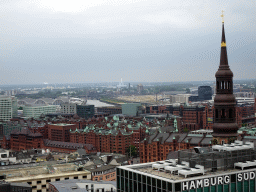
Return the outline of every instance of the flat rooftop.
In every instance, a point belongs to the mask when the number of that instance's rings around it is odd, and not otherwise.
[[[211,172],[211,170],[205,170],[205,174],[199,174],[191,176],[189,176],[186,178],[182,175],[178,176],[177,172],[172,174],[169,172],[165,172],[164,170],[160,170],[160,171],[152,169],[152,165],[156,163],[157,162],[153,162],[149,163],[139,164],[135,165],[131,165],[119,167],[120,168],[129,171],[136,172],[136,173],[151,177],[153,177],[157,179],[165,180],[165,181],[173,183],[177,183],[192,180],[194,180],[207,178],[224,175],[234,174],[242,172],[245,172],[256,171],[256,168],[248,169],[241,170],[240,168],[232,168],[227,170],[219,169],[218,168],[216,172]]]
[[[199,179],[209,178],[217,176],[227,175],[239,173],[252,171],[256,171],[256,149],[253,142],[245,142],[236,140],[234,143],[228,144],[218,145],[214,145],[210,148],[196,147],[192,150],[193,149],[178,151],[178,159],[173,159],[135,165],[131,165],[120,167],[118,168],[122,169],[140,174],[173,183]]]
[[[57,124],[52,124],[50,125],[61,126],[67,126],[76,125],[74,124],[69,124],[63,123],[59,123]]]
[[[26,168],[10,169],[4,169],[0,170],[0,175],[6,175],[6,181],[11,182],[20,182],[29,180],[33,180],[45,178],[53,178],[59,176],[63,177],[68,176],[75,175],[88,174],[91,172],[87,171],[75,171],[78,167],[75,165],[71,163],[66,163],[68,164],[60,164],[40,166],[30,167]]]

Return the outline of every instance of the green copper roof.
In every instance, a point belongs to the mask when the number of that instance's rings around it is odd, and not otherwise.
[[[118,121],[119,121],[119,117],[118,116],[114,116],[113,119],[113,120]]]
[[[76,128],[75,132],[80,133],[77,128]]]

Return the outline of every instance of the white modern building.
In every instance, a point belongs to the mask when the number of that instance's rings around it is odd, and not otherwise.
[[[56,113],[57,107],[56,105],[44,105],[46,106],[38,105],[27,105],[23,107],[23,116],[29,118],[34,117],[32,118],[37,118],[41,116],[42,114],[47,115],[45,114]]]
[[[61,113],[66,114],[76,114],[77,112],[77,104],[75,103],[63,103],[59,106],[61,106]]]
[[[16,117],[17,117],[17,98],[12,96],[0,96],[0,120],[5,121],[9,121],[11,118]]]
[[[236,100],[238,105],[247,104],[254,104],[255,103],[255,99],[254,98],[246,97],[236,97]]]
[[[171,95],[170,98],[170,102],[173,103],[188,103],[189,101],[189,97],[192,95],[190,94],[179,94],[175,95]]]

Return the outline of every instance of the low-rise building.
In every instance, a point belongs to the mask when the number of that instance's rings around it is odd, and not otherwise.
[[[17,169],[13,167],[2,169],[0,169],[0,175],[5,175],[6,177],[5,181],[9,182],[10,183],[24,183],[29,184],[32,188],[32,192],[39,192],[37,191],[46,192],[49,188],[49,183],[51,182],[67,180],[72,179],[91,179],[91,173],[88,171],[82,169],[78,166],[74,164],[69,163],[67,164],[57,164],[47,163],[46,165],[42,166],[27,167],[25,166],[22,168]]]
[[[116,114],[122,114],[122,108],[118,106],[107,106],[105,107],[100,107],[96,108],[98,114],[99,113],[105,113],[109,115]]]
[[[82,192],[93,191],[102,192],[106,191],[111,192],[116,192],[116,182],[110,181],[105,181],[101,182],[86,180],[75,179],[73,180],[61,181],[55,182],[51,182],[49,185],[49,192],[68,192],[77,191]]]
[[[32,192],[32,187],[29,185],[25,183],[9,183],[5,181],[0,181],[0,191],[3,192]]]
[[[56,113],[57,107],[56,105],[49,105],[35,104],[31,104],[29,105],[25,105],[23,108],[23,116],[27,118],[37,118],[41,116],[42,115],[50,114],[52,113]]]
[[[48,150],[56,152],[71,153],[77,151],[79,149],[84,149],[88,154],[93,153],[97,153],[97,149],[91,144],[73,143],[69,142],[53,141],[46,139],[48,140],[43,140],[43,149],[50,149]]]

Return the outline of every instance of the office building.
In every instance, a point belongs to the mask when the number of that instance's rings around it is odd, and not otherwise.
[[[77,105],[76,108],[77,115],[82,118],[89,119],[87,118],[91,118],[93,117],[95,112],[94,109],[94,105]]]
[[[61,106],[61,113],[66,114],[76,114],[77,112],[77,104],[75,103],[63,103],[59,106]]]
[[[23,108],[23,116],[27,118],[38,118],[42,115],[50,114],[52,113],[56,113],[57,107],[56,105],[44,105],[32,104],[34,105],[30,104],[32,105],[25,105]]]
[[[142,84],[138,84],[137,87],[137,92],[140,93],[144,90],[143,85]]]
[[[208,100],[212,100],[212,88],[209,86],[199,86],[198,89],[198,99],[199,101]]]
[[[97,113],[104,113],[108,115],[117,114],[122,114],[122,108],[118,106],[111,106],[109,107],[99,107],[95,110],[97,110]]]
[[[255,98],[243,97],[236,97],[237,105],[244,105],[248,104],[246,105],[250,104],[248,105],[253,104],[251,105],[255,104]]]
[[[17,117],[17,98],[12,96],[0,96],[0,120],[4,121],[8,121],[14,117]]]
[[[122,113],[123,115],[132,116],[137,116],[142,113],[142,108],[141,103],[125,103],[127,104],[122,104]]]
[[[173,103],[188,103],[189,101],[189,97],[192,95],[190,94],[177,94],[175,95],[171,95],[170,98],[170,102]]]
[[[162,161],[132,165],[117,167],[117,192],[152,192],[156,191],[163,192],[252,192],[256,191],[256,187],[255,183],[256,179],[256,151],[253,143],[249,142],[235,141],[236,143],[220,145],[215,145],[210,148],[206,148],[196,147],[192,150],[184,150],[178,152],[178,159],[171,159]]]

